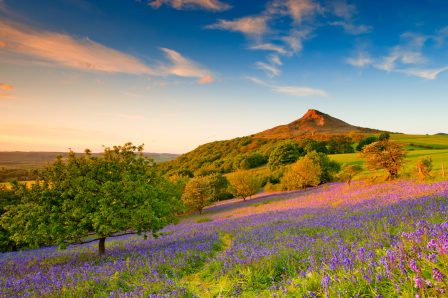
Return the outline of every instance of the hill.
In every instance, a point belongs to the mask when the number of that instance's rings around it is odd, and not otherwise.
[[[268,139],[287,139],[311,137],[315,138],[318,137],[325,139],[328,135],[357,133],[364,134],[373,134],[382,132],[379,130],[354,126],[317,110],[309,109],[303,117],[288,124],[277,126],[259,133],[255,134],[255,138]]]
[[[257,167],[266,164],[272,151],[282,143],[294,141],[304,147],[318,148],[325,152],[328,148],[328,153],[347,153],[347,151],[341,152],[335,152],[331,149],[339,146],[331,146],[330,142],[348,142],[348,148],[367,135],[380,134],[381,130],[360,127],[351,125],[343,121],[311,108],[301,118],[288,124],[279,126],[248,136],[228,140],[211,142],[200,146],[194,150],[182,155],[175,160],[162,165],[169,174],[194,175],[206,175],[212,173],[228,173],[241,168],[248,169]]]

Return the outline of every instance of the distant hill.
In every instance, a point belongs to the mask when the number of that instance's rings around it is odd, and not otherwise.
[[[352,138],[355,143],[367,135],[378,134],[383,131],[355,126],[316,110],[310,108],[303,117],[286,125],[282,125],[248,136],[228,140],[211,142],[200,146],[194,150],[182,155],[175,160],[161,164],[165,171],[171,174],[190,175],[206,175],[212,173],[228,173],[240,168],[251,168],[266,164],[271,153],[280,143],[292,140],[300,143],[307,139],[322,143],[334,137],[343,135]]]
[[[0,152],[0,168],[19,168],[23,169],[28,168],[39,168],[52,161],[59,155],[65,156],[68,154],[65,152],[24,152],[16,151],[14,152]],[[158,163],[172,160],[178,157],[179,155],[167,153],[144,153],[144,155],[155,160]],[[94,153],[95,156],[100,153]]]
[[[439,136],[447,136],[448,134],[448,133],[437,133],[434,135]]]
[[[314,109],[309,109],[303,117],[288,124],[277,126],[254,135],[255,138],[268,139],[290,139],[294,138],[317,137],[321,138],[329,135],[354,133],[369,134],[380,133],[380,130],[360,127],[351,125],[343,121]]]

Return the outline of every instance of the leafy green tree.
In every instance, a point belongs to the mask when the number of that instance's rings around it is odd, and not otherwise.
[[[369,136],[369,137],[364,138],[360,140],[356,147],[357,152],[358,151],[362,151],[366,145],[368,145],[379,140],[377,137],[373,136]]]
[[[186,185],[182,197],[184,204],[188,207],[199,212],[201,215],[203,210],[208,204],[209,205],[212,200],[212,190],[211,186],[210,181],[207,177],[195,177],[190,180]]]
[[[307,156],[316,164],[320,166],[321,171],[320,178],[320,183],[327,183],[335,180],[335,176],[340,170],[340,164],[335,161],[330,159],[327,155],[323,153],[312,152],[305,155]]]
[[[296,142],[292,141],[289,141],[282,143],[275,148],[271,153],[269,157],[269,161],[268,163],[270,168],[273,169],[277,168],[277,167],[293,163],[298,160],[299,157],[304,155],[304,150]]]
[[[365,164],[368,169],[372,170],[376,170],[383,169],[387,171],[388,175],[387,180],[392,180],[398,177],[399,170],[401,169],[404,164],[406,156],[406,152],[403,146],[387,138],[383,138],[382,140],[375,142],[364,147],[363,152],[362,150],[361,155],[365,160]]]
[[[37,182],[21,199],[20,203],[14,206],[8,206],[1,219],[2,226],[12,234],[11,238],[17,243],[27,243],[35,247],[41,245],[41,242],[59,244],[62,248],[71,243],[84,243],[87,236],[96,238],[88,241],[99,240],[99,253],[104,255],[106,238],[125,234],[155,232],[176,220],[176,213],[181,209],[180,192],[178,187],[161,176],[153,162],[143,156],[143,146],[136,146],[129,143],[124,145],[105,148],[102,156],[92,156],[88,149],[84,155],[77,156],[71,150],[66,161],[60,157],[42,173]]]
[[[286,190],[290,190],[303,189],[307,187],[311,187],[319,185],[321,181],[320,178],[322,172],[319,164],[317,163],[307,155],[299,160],[288,168],[285,173],[282,179],[282,185]]]
[[[353,141],[351,137],[343,135],[333,135],[335,136],[331,136],[327,143],[328,145],[328,153],[331,154],[335,154],[352,153],[354,152],[353,145]]]
[[[433,168],[433,164],[432,159],[430,156],[426,156],[419,159],[416,164],[416,169],[418,176],[420,180],[424,180],[430,177],[431,177],[431,173]]]
[[[25,186],[21,185],[20,186],[17,182],[13,182],[11,187],[7,187],[4,185],[0,185],[0,216],[6,212],[7,206],[13,205],[12,206],[16,205],[21,200],[17,193],[21,191],[19,190]],[[14,241],[11,240],[11,236],[9,232],[5,229],[0,226],[0,252],[12,251],[19,248]]]
[[[388,132],[384,132],[380,134],[379,137],[379,141],[386,141],[390,139],[390,134]]]
[[[233,195],[228,192],[229,184],[228,179],[224,176],[221,174],[211,174],[213,175],[206,176],[208,182],[210,186],[211,194],[211,199],[212,201],[216,201],[230,198]]]
[[[258,167],[264,165],[268,162],[268,158],[260,153],[254,152],[245,157],[240,163],[240,168],[243,169],[250,169]]]
[[[358,165],[354,164],[355,165],[346,164],[342,166],[341,171],[338,176],[343,181],[347,182],[347,183],[350,187],[351,182],[355,176],[362,172],[362,167]]]
[[[328,154],[327,143],[326,141],[319,141],[307,138],[305,139],[304,139],[299,142],[299,146],[303,148],[305,152],[306,153],[310,153],[314,151],[318,152],[319,153],[323,153]]]
[[[238,171],[228,176],[228,179],[230,186],[231,191],[235,197],[241,197],[245,201],[249,197],[250,197],[258,192],[261,186],[261,183],[257,176],[252,173],[248,171]]]

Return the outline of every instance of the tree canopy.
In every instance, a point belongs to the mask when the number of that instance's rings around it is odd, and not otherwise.
[[[106,148],[101,156],[92,156],[89,150],[79,157],[72,150],[65,161],[61,156],[43,171],[31,189],[24,191],[18,204],[5,207],[6,212],[2,215],[1,224],[11,235],[11,239],[18,243],[28,243],[32,248],[44,244],[57,244],[63,247],[72,243],[83,243],[88,235],[99,241],[99,253],[105,253],[105,238],[130,233],[153,233],[176,220],[176,213],[181,209],[180,188],[160,175],[154,163],[143,156],[143,146],[128,144]]]
[[[365,160],[365,164],[368,169],[372,170],[376,170],[383,169],[387,171],[388,175],[387,179],[390,180],[397,178],[399,171],[402,167],[404,163],[406,155],[406,152],[403,146],[391,140],[386,135],[378,141],[368,145],[364,147],[361,155]]]

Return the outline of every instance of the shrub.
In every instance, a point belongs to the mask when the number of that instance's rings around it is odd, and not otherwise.
[[[285,173],[283,177],[282,182],[283,187],[287,190],[292,190],[301,189],[305,188],[319,185],[321,181],[320,178],[322,171],[320,165],[307,155],[288,168]]]

